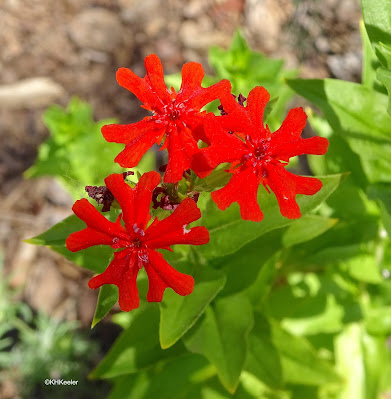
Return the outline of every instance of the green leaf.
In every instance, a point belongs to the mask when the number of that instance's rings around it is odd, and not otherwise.
[[[182,297],[171,291],[166,292],[160,307],[160,324],[159,331],[161,348],[165,349],[175,344],[195,323],[205,310],[208,305],[215,297],[225,284],[226,278],[222,272],[208,268],[198,268],[198,270],[194,276],[195,282],[194,290],[191,295]]]
[[[391,44],[391,3],[387,0],[361,0],[363,16],[364,21],[367,32],[372,45],[376,44],[380,42]]]
[[[377,185],[372,185],[368,187],[367,192],[369,198],[372,199],[380,201],[381,211],[384,226],[390,236],[391,236],[391,184],[375,184]]]
[[[75,252],[69,251],[65,245],[57,245],[49,246],[49,248],[59,253],[69,260],[80,266],[98,274],[104,272],[109,264],[109,260],[112,258],[114,251],[111,247],[107,246],[96,246]]]
[[[260,236],[272,230],[292,224],[294,220],[288,219],[282,216],[276,199],[274,194],[268,194],[264,188],[260,186],[258,197],[258,201],[264,214],[264,220],[258,223],[242,220],[238,207],[236,203],[222,213],[213,202],[209,203],[201,218],[201,224],[208,228],[210,235],[210,242],[200,248],[200,252],[209,259],[234,253],[248,243]],[[342,175],[319,177],[323,183],[323,187],[319,192],[312,196],[297,195],[297,201],[303,215],[314,209],[324,201],[339,185],[345,176]]]
[[[304,97],[320,108],[335,132],[342,135],[347,141],[354,152],[360,157],[364,171],[370,182],[391,181],[391,161],[387,154],[391,152],[391,117],[383,111],[387,108],[387,96],[372,90],[365,86],[353,83],[331,79],[317,80],[297,80],[288,80],[288,85],[300,95]]]
[[[198,381],[204,379],[203,374],[210,375],[210,366],[205,358],[199,355],[189,354],[184,355],[165,362],[147,371],[141,372],[137,374],[122,376],[115,381],[114,386],[107,399],[149,399],[153,398],[166,399],[184,399],[199,398],[190,394],[194,392],[194,388]]]
[[[314,215],[306,215],[301,218],[289,226],[283,236],[282,242],[285,247],[290,247],[300,243],[302,243],[312,239],[322,234],[333,226],[338,222],[338,219],[327,218],[322,216]]]
[[[35,245],[44,245],[59,253],[80,266],[84,267],[97,273],[103,272],[106,268],[113,253],[113,249],[108,246],[96,246],[75,252],[69,251],[66,247],[65,242],[68,236],[72,233],[81,230],[85,228],[85,223],[76,216],[75,215],[71,215],[41,234],[32,238],[25,240],[27,243]],[[108,214],[109,219],[115,217],[114,211],[109,216]]]
[[[314,273],[290,273],[287,278],[287,284],[274,290],[270,295],[262,310],[269,316],[281,320],[281,326],[293,334],[298,335],[305,335],[328,334],[338,332],[343,328],[343,324],[346,312],[352,313],[351,309],[355,306],[355,297],[349,292],[338,285],[336,276],[320,276]]]
[[[158,306],[153,304],[134,311],[135,315],[131,322],[130,327],[124,331],[115,342],[106,356],[96,368],[90,373],[90,378],[110,378],[126,374],[134,373],[151,366],[162,360],[178,356],[184,352],[183,345],[176,345],[176,346],[164,351],[160,348],[158,331],[159,319],[159,313]]]
[[[374,335],[378,335],[389,336],[391,333],[391,306],[385,306],[385,307],[370,309],[367,314],[365,318],[365,327],[369,334]]]
[[[266,262],[281,248],[281,240],[282,232],[280,228],[269,232],[245,245],[241,249],[234,253],[226,256],[214,259],[210,264],[214,267],[220,268],[226,274],[227,278],[226,284],[219,295],[231,295],[247,288],[256,280],[258,275],[262,272]],[[268,287],[262,287],[262,292],[266,291]]]
[[[383,279],[378,266],[375,253],[371,252],[366,253],[365,248],[361,253],[361,251],[354,255],[340,262],[340,267],[347,270],[350,275],[354,278],[360,281],[373,284],[377,284],[382,283]]]
[[[43,233],[32,238],[24,240],[26,242],[30,244],[37,245],[44,245],[48,246],[59,245],[64,245],[67,238],[71,233],[84,229],[86,227],[85,223],[75,215],[72,215],[53,226]]]
[[[245,369],[251,373],[271,388],[281,388],[283,384],[283,379],[280,355],[272,341],[271,334],[271,329],[268,321],[256,313],[254,327],[250,334],[247,359]]]
[[[253,374],[244,370],[240,377],[240,382],[236,391],[233,395],[226,392],[226,391],[217,378],[210,379],[203,384],[195,387],[199,389],[193,391],[185,398],[188,399],[234,399],[291,399],[290,392],[272,389],[270,388],[260,380]]]
[[[320,358],[310,344],[303,338],[294,336],[281,329],[278,323],[272,323],[272,341],[279,352],[281,357],[281,363],[285,382],[296,384],[309,385],[320,385],[328,383],[340,383],[341,380],[339,376],[334,370],[331,364]]]
[[[383,83],[387,90],[389,98],[389,99],[387,111],[391,116],[391,69],[387,69],[383,67],[380,67],[377,71],[377,79],[381,82]]]
[[[376,79],[376,71],[380,64],[373,49],[370,41],[363,21],[360,21],[360,31],[363,44],[363,56],[362,79],[362,84],[367,87],[377,90],[377,91],[384,92]]]
[[[104,284],[100,289],[96,308],[91,327],[92,328],[103,319],[117,302],[118,300],[118,289],[115,285]]]
[[[204,355],[216,368],[220,381],[228,391],[232,393],[236,390],[239,380],[240,375],[244,365],[247,349],[247,338],[253,324],[253,318],[251,306],[247,298],[242,293],[234,296],[226,297],[217,300],[207,308],[202,318],[198,322],[187,334],[184,338],[184,342],[186,346],[190,351]]]
[[[210,192],[215,190],[226,185],[231,178],[231,174],[226,172],[223,168],[219,168],[221,169],[216,169],[208,176],[202,179],[196,177],[194,185],[194,190],[202,192]]]

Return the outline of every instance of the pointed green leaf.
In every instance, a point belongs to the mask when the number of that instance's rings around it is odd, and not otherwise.
[[[283,235],[282,242],[285,247],[290,247],[295,245],[301,243],[308,241],[322,234],[333,226],[338,222],[338,219],[334,219],[316,215],[306,215],[301,218],[289,226]]]
[[[118,301],[118,288],[113,285],[106,284],[101,287],[99,292],[97,304],[91,327],[92,328],[105,317],[112,308]]]
[[[371,182],[384,181],[391,182],[391,162],[388,155],[391,151],[391,117],[384,111],[387,107],[388,100],[386,95],[376,92],[369,88],[359,84],[331,79],[317,80],[307,80],[297,79],[287,81],[288,85],[300,95],[304,97],[320,108],[335,132],[342,135],[348,142],[351,148],[360,158],[367,177]]]
[[[77,231],[84,229],[86,227],[85,223],[81,220],[75,215],[72,215],[53,226],[43,233],[32,238],[24,240],[26,242],[35,245],[47,245],[45,246],[61,245],[65,244],[65,241],[70,234]]]
[[[231,295],[247,288],[255,281],[265,266],[265,263],[282,247],[281,240],[282,232],[280,228],[269,232],[245,245],[241,249],[234,253],[226,256],[214,259],[210,264],[214,267],[219,267],[227,276],[227,280],[225,286],[219,295]]]
[[[222,272],[208,268],[200,268],[194,276],[195,282],[195,286],[192,294],[184,297],[178,295],[171,290],[165,293],[164,299],[160,307],[161,314],[159,331],[160,333],[160,343],[162,348],[165,349],[175,344],[195,323],[205,310],[208,305],[223,287],[225,283],[226,277]]]
[[[377,71],[377,79],[381,82],[383,83],[387,90],[389,98],[389,99],[387,111],[391,116],[391,69],[387,69],[383,67],[380,67]]]
[[[363,57],[362,80],[362,84],[367,87],[374,89],[381,92],[384,92],[384,90],[376,79],[376,71],[380,64],[373,49],[370,41],[363,21],[360,21],[360,31],[362,39],[363,45]]]
[[[241,294],[233,296],[225,297],[215,301],[212,306],[208,307],[203,316],[184,338],[184,342],[186,346],[190,351],[204,355],[216,368],[220,380],[227,390],[232,393],[235,391],[238,384],[240,375],[244,365],[247,349],[247,337],[253,325],[253,318],[251,305],[246,297]]]
[[[280,355],[272,341],[271,336],[271,329],[269,324],[266,319],[257,314],[256,313],[254,327],[250,334],[247,359],[245,369],[250,372],[267,385],[272,388],[281,388],[283,384],[283,379]]]
[[[158,306],[154,304],[141,308],[136,311],[129,328],[125,330],[115,342],[106,356],[90,375],[91,378],[110,378],[126,374],[134,373],[151,366],[155,364],[159,361],[177,356],[184,352],[183,345],[179,344],[167,350],[160,349],[158,330],[159,320],[159,313]]]
[[[391,4],[389,0],[361,0],[363,16],[364,21],[368,35],[372,45],[376,44],[380,42],[391,44]]]
[[[66,247],[65,242],[68,236],[72,233],[83,229],[86,227],[85,223],[74,215],[71,215],[43,233],[30,239],[25,240],[25,242],[35,245],[44,245],[59,253],[80,266],[84,267],[97,273],[100,273],[104,271],[109,263],[109,261],[113,254],[113,249],[108,246],[95,246],[80,251],[74,252],[69,251]],[[113,212],[109,217],[115,217]]]
[[[269,231],[292,224],[296,220],[288,219],[282,216],[276,199],[274,194],[268,194],[264,188],[260,186],[258,197],[258,201],[264,214],[264,220],[258,223],[242,220],[237,204],[232,204],[228,209],[223,212],[217,209],[217,206],[211,201],[203,213],[200,224],[208,228],[210,235],[210,242],[199,249],[202,254],[209,259],[234,253],[248,243]],[[303,215],[314,209],[322,203],[339,185],[344,180],[344,175],[333,175],[319,178],[323,183],[323,187],[319,192],[312,196],[298,195],[296,198]]]

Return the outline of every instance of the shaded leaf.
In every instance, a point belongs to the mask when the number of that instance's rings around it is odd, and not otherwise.
[[[178,356],[184,352],[183,345],[179,344],[167,350],[162,350],[160,347],[158,330],[159,320],[159,311],[158,306],[154,304],[150,305],[134,310],[134,317],[131,321],[129,328],[125,330],[115,342],[108,353],[98,366],[94,369],[90,375],[91,378],[110,378],[126,374],[134,373],[151,366],[162,360]]]
[[[247,349],[247,337],[253,325],[253,318],[251,306],[247,298],[243,295],[238,294],[230,297],[224,297],[215,301],[212,306],[208,307],[203,316],[184,338],[184,342],[186,346],[190,351],[204,355],[216,368],[220,381],[229,392],[233,393],[236,389],[238,385],[240,375],[244,365]]]
[[[225,283],[226,277],[222,272],[208,268],[201,268],[194,274],[195,284],[194,290],[191,295],[182,297],[171,290],[165,293],[164,299],[160,306],[160,314],[161,312],[159,332],[161,348],[165,349],[173,345],[192,327],[205,310],[208,305],[223,287]]]
[[[306,215],[301,218],[289,226],[285,232],[282,238],[282,242],[285,247],[290,247],[297,244],[305,242],[314,238],[322,234],[333,226],[338,222],[338,219],[327,218],[322,216],[314,215]]]
[[[96,308],[91,327],[92,328],[103,319],[117,302],[118,300],[118,288],[113,285],[105,284],[100,288]]]

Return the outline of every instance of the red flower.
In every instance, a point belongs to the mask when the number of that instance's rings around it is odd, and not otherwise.
[[[276,132],[271,133],[268,127],[263,125],[263,114],[270,96],[264,87],[256,87],[249,94],[246,107],[240,106],[233,97],[228,97],[222,101],[223,108],[226,115],[219,117],[209,116],[205,124],[205,130],[209,132],[212,145],[204,150],[195,157],[193,168],[199,176],[203,177],[219,164],[226,162],[232,163],[230,171],[233,175],[226,186],[212,193],[212,198],[220,209],[224,210],[236,201],[239,205],[242,218],[246,220],[262,221],[263,215],[257,201],[257,191],[261,183],[270,194],[269,188],[274,192],[277,198],[282,215],[291,219],[301,217],[300,209],[295,199],[296,194],[313,195],[321,189],[322,183],[319,179],[294,175],[285,169],[291,157],[303,154],[325,154],[328,146],[328,139],[320,137],[302,139],[300,135],[306,123],[306,115],[301,107],[290,110],[281,127]]]
[[[113,174],[105,179],[106,186],[119,202],[123,212],[114,223],[108,220],[86,199],[77,200],[72,209],[77,216],[86,223],[87,227],[80,231],[71,234],[66,241],[67,248],[73,252],[77,251],[96,245],[109,245],[113,248],[122,250],[114,253],[114,258],[107,268],[103,273],[92,278],[89,282],[89,287],[95,289],[105,284],[114,284],[118,286],[119,292],[119,305],[122,310],[129,311],[139,306],[139,297],[136,282],[138,271],[144,265],[149,281],[149,287],[147,298],[148,302],[161,302],[164,291],[168,286],[181,296],[191,294],[195,282],[191,276],[178,272],[165,261],[162,254],[155,250],[159,248],[171,250],[170,246],[177,244],[187,244],[200,245],[209,242],[209,233],[205,227],[185,228],[189,223],[200,218],[201,214],[194,201],[189,198],[184,200],[169,217],[159,221],[157,218],[148,226],[151,217],[149,211],[153,189],[160,183],[160,175],[156,172],[148,172],[141,177],[139,182],[134,189],[124,182],[122,174]],[[120,223],[123,218],[124,226]]]
[[[120,68],[117,73],[117,80],[120,85],[135,94],[138,99],[144,103],[143,107],[154,114],[136,123],[125,125],[114,124],[103,126],[102,133],[105,139],[110,142],[125,143],[125,148],[114,160],[123,167],[130,168],[136,166],[146,151],[155,143],[160,144],[165,136],[164,144],[161,149],[167,148],[169,154],[168,165],[164,178],[165,182],[175,183],[181,180],[183,171],[190,167],[192,157],[198,150],[197,143],[199,139],[209,142],[203,131],[201,123],[207,112],[200,112],[201,108],[210,102],[225,95],[230,95],[231,86],[228,80],[224,80],[208,88],[202,88],[201,83],[204,76],[204,71],[201,65],[194,62],[186,63],[182,69],[182,86],[177,94],[172,87],[170,92],[165,85],[162,65],[158,57],[153,54],[145,58],[146,77],[141,78],[134,74],[129,68]]]

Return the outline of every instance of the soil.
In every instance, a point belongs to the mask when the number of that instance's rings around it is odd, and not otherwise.
[[[0,4],[0,185],[1,212],[0,217],[0,257],[4,258],[3,273],[12,276],[11,285],[21,289],[17,300],[25,301],[34,309],[63,320],[79,320],[84,328],[88,328],[94,312],[97,293],[88,289],[87,284],[91,274],[47,249],[26,244],[21,240],[41,233],[71,213],[72,200],[52,178],[25,180],[22,173],[33,164],[40,144],[49,134],[41,119],[43,111],[53,103],[65,106],[74,94],[92,103],[96,120],[114,116],[122,123],[134,122],[139,116],[140,106],[133,96],[116,84],[115,75],[117,68],[123,66],[129,67],[139,75],[144,75],[143,58],[150,53],[159,54],[167,73],[178,72],[185,61],[201,61],[208,73],[207,56],[209,45],[228,47],[234,31],[240,26],[252,47],[273,57],[284,58],[288,67],[300,67],[301,77],[314,78],[334,77],[359,82],[361,71],[361,41],[359,31],[360,7],[358,0],[165,0],[65,0],[61,1],[41,0],[2,0]]]

